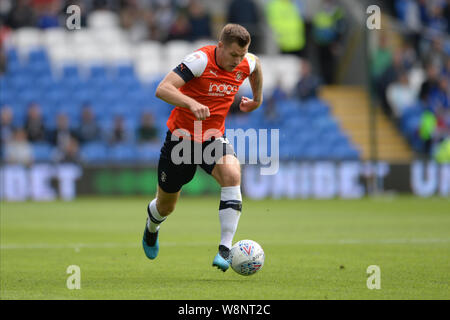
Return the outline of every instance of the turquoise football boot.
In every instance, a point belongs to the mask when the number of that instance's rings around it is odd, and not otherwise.
[[[152,260],[156,258],[159,252],[159,235],[158,237],[159,232],[153,233],[149,232],[147,228],[147,222],[146,224],[142,242],[144,251],[147,257]]]
[[[213,267],[216,267],[224,272],[230,267],[231,262],[229,259],[229,254],[230,250],[221,244],[219,247],[219,251],[215,257],[212,264]]]

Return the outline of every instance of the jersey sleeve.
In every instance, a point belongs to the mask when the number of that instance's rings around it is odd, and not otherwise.
[[[245,56],[248,62],[250,69],[250,75],[253,72],[256,66],[256,57],[255,55],[251,53],[247,53],[246,56]]]
[[[208,59],[205,53],[201,51],[197,51],[188,55],[182,60],[181,64],[176,67],[173,71],[182,77],[185,82],[190,80],[195,77],[200,77],[203,73],[208,63]]]

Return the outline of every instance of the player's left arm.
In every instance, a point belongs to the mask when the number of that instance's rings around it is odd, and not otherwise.
[[[239,107],[242,112],[250,112],[255,110],[262,104],[263,100],[262,85],[263,87],[263,78],[261,64],[259,58],[255,56],[256,63],[255,68],[251,74],[250,73],[249,79],[253,95],[253,99],[246,97],[242,97],[241,102]]]

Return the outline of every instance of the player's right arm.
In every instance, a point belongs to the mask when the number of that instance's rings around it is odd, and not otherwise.
[[[209,108],[208,107],[181,93],[178,89],[186,83],[176,72],[170,71],[157,87],[155,96],[170,104],[186,108],[190,110],[195,116],[199,120],[204,120],[210,116]]]
[[[204,120],[210,116],[209,108],[184,94],[178,89],[195,77],[201,76],[207,65],[208,59],[205,53],[198,51],[190,54],[183,59],[182,63],[169,73],[166,76],[159,85],[156,91],[156,96],[170,104],[186,108],[190,110],[198,120]]]

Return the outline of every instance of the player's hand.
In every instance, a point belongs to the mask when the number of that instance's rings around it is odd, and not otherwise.
[[[251,99],[246,97],[242,97],[241,100],[239,107],[242,112],[250,112],[254,110],[259,107],[260,104],[257,102]]]
[[[196,103],[190,106],[190,108],[191,112],[194,114],[198,121],[199,120],[204,120],[210,116],[210,112],[208,107],[204,105],[199,103]]]

